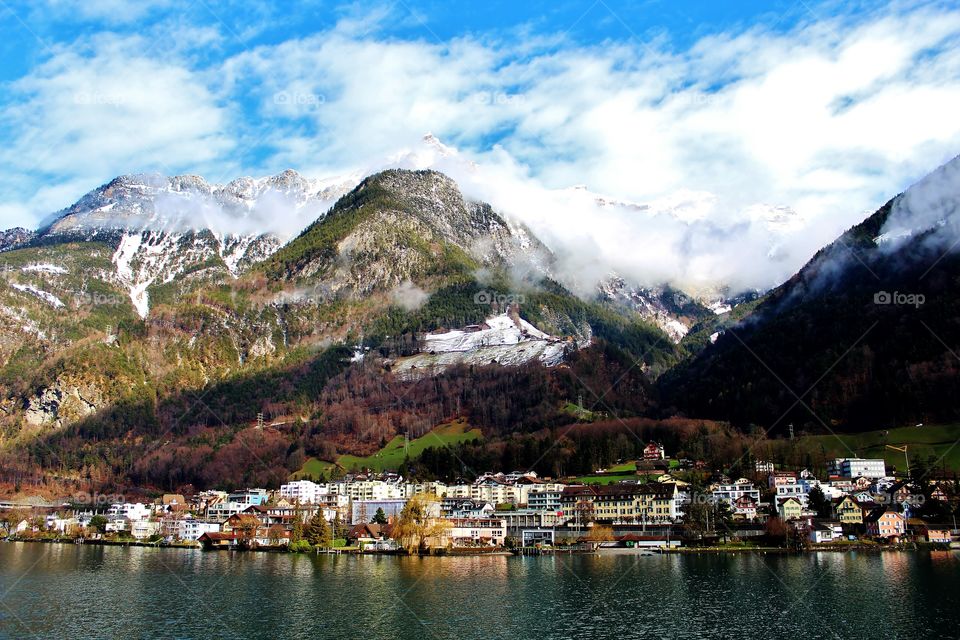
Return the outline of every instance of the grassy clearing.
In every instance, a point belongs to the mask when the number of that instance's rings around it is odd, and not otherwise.
[[[315,458],[309,458],[301,469],[291,475],[291,479],[295,480],[307,478],[319,478],[322,476],[328,476],[330,472],[337,466],[332,462],[319,460]]]
[[[857,456],[871,458],[884,458],[888,466],[895,466],[901,471],[904,467],[904,457],[903,453],[886,448],[886,445],[902,446],[907,445],[911,462],[928,459],[941,460],[936,466],[945,465],[948,469],[960,470],[960,423],[950,425],[933,425],[918,427],[906,427],[853,434],[817,436],[809,436],[799,439],[801,444],[809,447],[814,450],[827,452],[828,456],[849,457],[852,450]]]
[[[415,459],[429,448],[448,446],[480,439],[482,435],[479,429],[471,429],[464,419],[458,419],[449,423],[440,425],[425,435],[409,441],[407,446],[403,436],[396,436],[380,451],[370,456],[362,457],[347,455],[340,456],[337,461],[340,467],[349,470],[368,468],[377,471],[396,470],[406,458]]]
[[[338,456],[336,463],[318,460],[314,458],[309,458],[302,468],[290,476],[294,479],[327,475],[336,467],[349,471],[353,470],[370,469],[377,471],[397,470],[407,457],[414,459],[421,455],[428,448],[447,446],[482,439],[482,435],[480,429],[471,429],[464,419],[459,419],[439,425],[425,435],[410,441],[408,447],[403,436],[394,437],[384,448],[372,455],[364,457],[349,455]]]

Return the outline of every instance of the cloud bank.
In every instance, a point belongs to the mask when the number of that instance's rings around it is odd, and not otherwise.
[[[788,277],[814,252],[896,193],[957,153],[960,142],[960,11],[948,4],[891,4],[863,13],[805,20],[784,31],[755,26],[705,36],[679,49],[666,37],[645,42],[632,38],[589,45],[571,41],[562,33],[486,32],[444,40],[391,37],[382,30],[400,10],[386,6],[350,16],[321,32],[226,52],[230,29],[178,24],[158,26],[149,37],[109,30],[53,45],[26,74],[10,83],[0,110],[1,159],[10,169],[0,180],[9,196],[0,207],[4,227],[35,221],[116,174],[146,171],[201,173],[214,182],[245,174],[269,175],[291,166],[310,176],[326,177],[403,163],[447,169],[470,196],[486,199],[506,214],[527,224],[560,255],[571,280],[614,271],[646,284],[667,280],[692,288],[723,282],[738,288],[766,288]],[[455,159],[436,151],[427,159],[417,140],[428,130],[460,151]]]

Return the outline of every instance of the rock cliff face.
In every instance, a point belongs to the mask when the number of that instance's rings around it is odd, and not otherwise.
[[[105,404],[100,388],[96,384],[72,385],[58,380],[53,386],[45,388],[38,394],[28,399],[24,408],[24,419],[29,425],[59,428],[69,423],[93,414]]]

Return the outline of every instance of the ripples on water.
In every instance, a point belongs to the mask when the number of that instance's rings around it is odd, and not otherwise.
[[[127,638],[476,638],[480,639],[565,638],[875,638],[958,637],[960,629],[960,562],[953,552],[858,554],[823,553],[804,555],[605,556],[417,558],[287,555],[112,547],[2,543],[0,553],[0,637]]]

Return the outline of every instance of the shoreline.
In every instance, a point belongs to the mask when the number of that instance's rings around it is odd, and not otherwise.
[[[81,546],[90,545],[109,547],[133,547],[192,550],[207,552],[270,553],[296,555],[340,555],[418,557],[467,557],[490,556],[544,557],[574,555],[624,556],[685,555],[719,555],[724,554],[739,555],[752,553],[768,555],[802,555],[810,553],[843,553],[852,551],[874,553],[891,552],[960,551],[941,544],[872,545],[868,544],[830,545],[797,549],[778,547],[737,547],[731,548],[713,547],[645,548],[611,548],[589,551],[560,548],[541,550],[537,553],[518,553],[514,550],[500,548],[441,550],[435,553],[424,553],[412,554],[393,551],[366,551],[356,548],[338,548],[308,552],[290,552],[284,547],[256,547],[244,549],[205,549],[200,543],[150,542],[131,540],[104,540],[61,538],[40,539],[8,537],[0,540],[0,542],[14,542]]]

